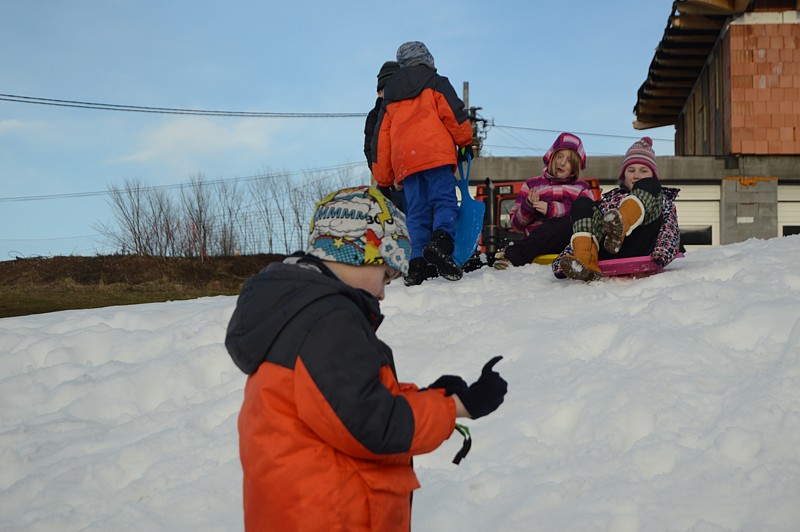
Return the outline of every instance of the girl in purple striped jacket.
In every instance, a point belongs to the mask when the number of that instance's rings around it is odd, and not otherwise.
[[[513,266],[520,266],[530,263],[537,255],[559,253],[568,245],[572,234],[571,209],[573,201],[581,196],[594,199],[587,182],[578,180],[580,172],[586,166],[586,156],[580,137],[566,132],[560,134],[543,158],[544,164],[543,175],[526,180],[519,192],[515,204],[510,211],[512,230],[525,234],[522,240],[508,245],[505,249],[496,255],[494,267],[500,270]]]

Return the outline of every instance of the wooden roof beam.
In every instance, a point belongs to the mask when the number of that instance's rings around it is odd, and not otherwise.
[[[675,80],[679,79],[687,82],[691,82],[693,86],[698,77],[699,72],[695,70],[681,70],[661,65],[663,66],[655,66],[650,68],[648,80],[651,77],[669,78]]]
[[[665,117],[678,116],[683,106],[660,107],[642,104],[638,104],[636,115],[640,117],[645,116],[660,116]]]
[[[685,33],[681,34],[666,34],[664,41],[671,43],[675,43],[682,44],[680,43],[701,44],[712,44],[716,42],[719,34],[716,30],[712,32],[689,34]]]
[[[736,13],[736,9],[735,2],[731,0],[681,0],[677,2],[677,11],[681,14],[700,14],[723,15],[730,15]]]
[[[686,99],[684,98],[643,97],[641,99],[642,103],[640,105],[644,107],[666,107],[671,108],[675,107],[682,108],[686,101]],[[647,96],[651,96],[650,92],[645,91]],[[675,96],[680,94],[673,94],[670,96]]]
[[[646,117],[641,117],[633,122],[634,129],[638,130],[642,130],[673,125],[677,122],[676,118]]]
[[[697,47],[692,48],[675,46],[671,44],[662,43],[662,45],[659,50],[665,54],[679,56],[683,55],[692,56],[700,56],[707,57],[711,50],[711,46],[701,48]]]
[[[705,64],[705,58],[699,59],[691,59],[678,57],[670,58],[663,58],[655,57],[655,63],[660,66],[671,67],[679,67],[699,69]],[[694,75],[695,77],[700,73],[695,71]]]
[[[670,18],[671,25],[682,30],[721,30],[724,25],[724,20],[704,16],[694,15],[681,15]]]
[[[660,87],[656,88],[645,87],[642,94],[641,99],[657,97],[677,97],[683,99],[687,96],[690,91],[679,89],[669,89]]]
[[[651,86],[656,86],[662,88],[691,88],[696,84],[696,79],[688,79],[677,80],[670,77],[664,78],[660,76],[651,74],[644,85]]]

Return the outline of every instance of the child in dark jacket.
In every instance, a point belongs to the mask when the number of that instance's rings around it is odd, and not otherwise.
[[[368,114],[365,122],[364,135],[364,151],[366,159],[371,171],[373,162],[372,151],[372,144],[379,113],[382,107],[383,102],[384,88],[388,80],[400,67],[396,61],[386,61],[381,67],[377,75],[377,96],[374,107]],[[379,185],[378,189],[402,211],[404,211],[404,195],[402,189],[398,190],[393,186],[384,187]]]
[[[411,260],[405,280],[407,285],[418,285],[426,279],[427,263],[435,265],[440,275],[450,281],[462,278],[462,270],[452,257],[459,206],[455,189],[454,173],[457,161],[457,146],[470,146],[473,134],[463,101],[459,99],[448,79],[437,74],[433,57],[422,42],[412,41],[399,46],[396,59],[401,67],[388,81],[384,89],[384,99],[373,139],[373,174],[379,185],[403,188],[405,195],[405,209],[412,246]]]
[[[500,270],[513,266],[521,266],[530,263],[537,255],[560,253],[569,242],[572,232],[572,223],[570,217],[573,202],[580,197],[593,198],[588,183],[578,180],[581,171],[586,166],[586,156],[580,137],[566,132],[560,134],[543,158],[544,163],[543,174],[525,181],[510,212],[512,230],[525,234],[523,239],[508,246],[496,256],[494,267]]]
[[[552,268],[556,277],[590,281],[601,278],[602,274],[598,265],[598,260],[649,255],[656,264],[663,267],[674,259],[680,248],[680,235],[674,201],[678,194],[679,189],[662,187],[659,181],[655,155],[650,137],[644,137],[629,148],[621,166],[618,187],[605,194],[598,203],[582,199],[574,201],[572,212],[573,233],[569,245],[553,263]]]
[[[357,187],[334,192],[318,203],[310,229],[308,250],[268,267],[246,281],[227,329],[225,344],[235,364],[248,375],[238,422],[240,458],[243,470],[244,524],[247,531],[320,530],[410,530],[411,492],[420,486],[412,466],[412,456],[432,452],[453,433],[457,417],[477,418],[493,412],[503,401],[508,385],[493,368],[500,356],[488,361],[479,379],[469,386],[459,376],[445,375],[423,390],[411,383],[399,383],[391,349],[375,335],[383,318],[379,309],[386,285],[407,271],[410,248],[404,215],[374,187]]]

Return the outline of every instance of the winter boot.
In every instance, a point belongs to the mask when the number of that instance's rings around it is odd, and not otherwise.
[[[573,248],[573,254],[564,256],[560,260],[560,266],[562,271],[568,278],[588,282],[602,278],[602,274],[598,265],[598,245],[595,237],[588,233],[575,233],[571,238],[571,244]]]
[[[509,259],[505,257],[504,253],[502,251],[495,253],[495,260],[493,265],[494,269],[499,270],[506,270],[513,265]]]
[[[436,266],[426,261],[425,280],[431,279],[439,277],[439,274],[437,269]]]
[[[424,257],[419,257],[410,260],[407,274],[404,277],[404,284],[407,286],[413,286],[418,285],[428,278],[427,271],[429,265]]]
[[[628,235],[637,227],[641,225],[644,219],[644,207],[641,201],[635,195],[628,195],[620,204],[619,209],[609,211],[603,218],[603,226],[605,235],[604,244],[605,250],[613,254],[618,253],[622,245],[624,238]]]
[[[423,251],[424,258],[437,267],[439,275],[450,281],[456,281],[461,279],[463,275],[463,271],[456,263],[452,257],[454,249],[454,243],[452,238],[445,230],[437,230],[433,232],[430,241]]]

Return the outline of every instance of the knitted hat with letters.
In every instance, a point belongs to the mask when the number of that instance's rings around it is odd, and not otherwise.
[[[623,182],[625,169],[632,164],[641,164],[650,168],[654,177],[658,179],[656,157],[652,146],[653,142],[650,137],[646,136],[633,143],[627,151],[620,168],[619,180]]]
[[[398,63],[394,61],[386,61],[382,66],[377,76],[377,90],[379,91],[384,88],[386,82],[400,67]]]
[[[576,152],[579,156],[581,163],[581,169],[585,169],[586,165],[586,154],[583,147],[581,139],[577,136],[571,133],[563,132],[559,136],[543,157],[545,168],[549,167],[550,161],[553,155],[560,150],[568,149]]]
[[[385,264],[407,275],[411,246],[404,214],[375,187],[360,186],[340,190],[332,193],[316,204],[316,209],[311,223],[306,253],[324,260],[359,266]]]
[[[403,44],[398,48],[396,56],[397,61],[402,68],[423,64],[435,70],[434,59],[424,43],[417,41],[411,41]]]

